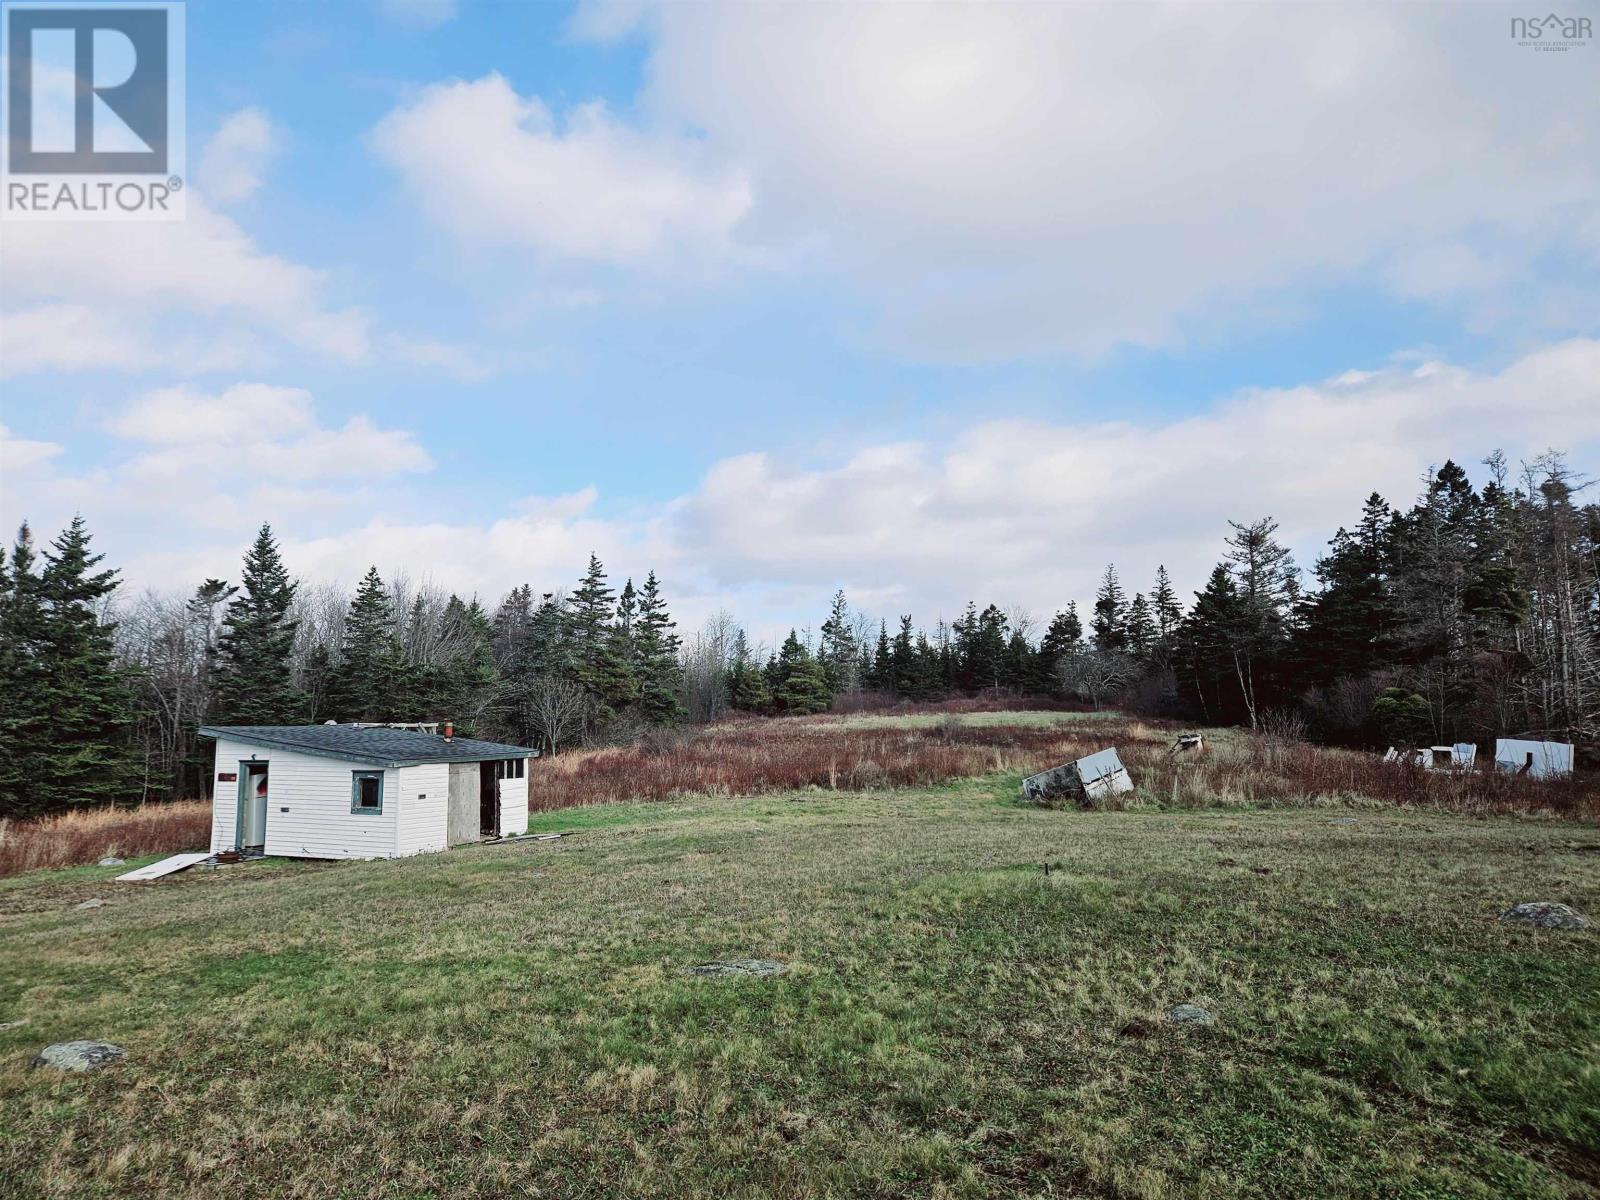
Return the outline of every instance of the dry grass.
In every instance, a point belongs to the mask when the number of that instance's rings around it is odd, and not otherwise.
[[[1112,745],[1119,749],[1139,788],[1124,805],[1190,808],[1348,803],[1486,812],[1543,813],[1585,819],[1600,817],[1600,791],[1586,781],[1543,783],[1482,770],[1453,776],[1386,764],[1378,756],[1229,731],[1216,731],[1203,755],[1175,756],[1169,751],[1178,727],[1106,714],[1015,714],[890,718],[815,718],[738,721],[622,747],[566,754],[541,763],[530,779],[530,804],[534,811],[688,795],[748,795],[813,788],[849,791],[918,786],[991,774],[1029,774]]]
[[[17,887],[0,913],[0,1022],[27,1021],[0,1031],[0,1195],[8,1200],[501,1199],[529,1196],[591,1200],[992,1200],[1073,1196],[1088,1200],[1572,1200],[1597,1194],[1600,1136],[1600,933],[1533,933],[1495,919],[1511,902],[1549,898],[1600,914],[1600,860],[1592,830],[1564,822],[1383,809],[1337,826],[1319,810],[1056,812],[1021,804],[1013,781],[999,776],[926,788],[598,806],[535,819],[569,836],[367,863],[262,862],[113,888],[86,870]],[[87,1036],[116,1042],[128,1056],[102,1072],[68,1077],[27,1066],[43,1044]],[[701,979],[683,969],[713,958],[773,957],[790,968],[775,979]],[[1188,1001],[1217,1014],[1214,1028],[1173,1026],[1166,1011]]]
[[[208,801],[190,800],[130,809],[103,808],[78,810],[28,822],[0,821],[0,877],[41,868],[57,868],[91,864],[106,856],[126,858],[159,853],[172,853],[205,847],[210,837],[211,806]]]

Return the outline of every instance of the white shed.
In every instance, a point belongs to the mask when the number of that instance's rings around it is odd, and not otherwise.
[[[277,856],[324,858],[389,858],[436,850],[507,833],[525,832],[528,816],[528,767],[537,750],[386,725],[327,725],[295,726],[204,726],[198,732],[216,739],[211,853],[233,850]]]

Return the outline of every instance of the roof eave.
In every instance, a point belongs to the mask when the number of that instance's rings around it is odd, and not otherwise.
[[[243,733],[227,727],[200,726],[197,731],[199,735],[229,740],[339,761],[351,761],[388,768],[398,768],[439,763],[499,761],[517,757],[540,757],[539,750],[513,747],[523,752],[517,755],[496,752],[468,755],[406,757],[402,758],[310,747],[290,741]]]

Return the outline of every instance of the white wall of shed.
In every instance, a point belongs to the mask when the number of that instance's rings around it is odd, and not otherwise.
[[[239,772],[241,760],[268,763],[268,785],[265,853],[270,856],[329,858],[388,858],[400,853],[398,840],[399,814],[405,809],[405,788],[397,768],[384,771],[383,810],[379,815],[351,812],[353,771],[377,769],[363,763],[317,756],[218,739],[215,754],[211,852],[234,849],[237,808],[237,781],[222,781],[215,776]],[[412,793],[427,791],[431,803],[435,788],[418,785]],[[442,805],[444,781],[437,790]]]
[[[402,855],[447,849],[447,822],[449,779],[449,765],[445,763],[432,763],[403,768],[398,771],[400,800],[397,818],[395,854]]]

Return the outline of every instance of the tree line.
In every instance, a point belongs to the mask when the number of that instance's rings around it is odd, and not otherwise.
[[[1230,523],[1222,559],[1186,605],[1164,568],[1130,597],[1114,565],[1106,568],[1085,619],[1069,600],[1041,628],[1026,611],[969,603],[955,619],[920,627],[908,613],[890,623],[854,609],[839,590],[816,633],[794,629],[776,646],[756,646],[731,614],[717,613],[686,642],[680,638],[655,573],[614,589],[597,557],[570,592],[516,587],[495,606],[370,569],[353,594],[292,579],[267,525],[245,554],[237,584],[211,578],[182,598],[150,593],[124,601],[80,517],[41,551],[26,524],[0,562],[0,816],[35,815],[76,805],[204,795],[211,775],[200,724],[285,724],[324,721],[453,720],[460,733],[551,749],[628,738],[651,726],[743,713],[779,715],[983,694],[1044,697],[1216,724],[1291,724],[1325,740],[1370,746],[1530,735],[1592,744],[1600,726],[1600,506],[1579,502],[1585,485],[1554,452],[1512,471],[1497,453],[1480,490],[1453,461],[1428,474],[1418,498],[1403,510],[1374,493],[1315,561],[1306,580],[1269,517]]]

